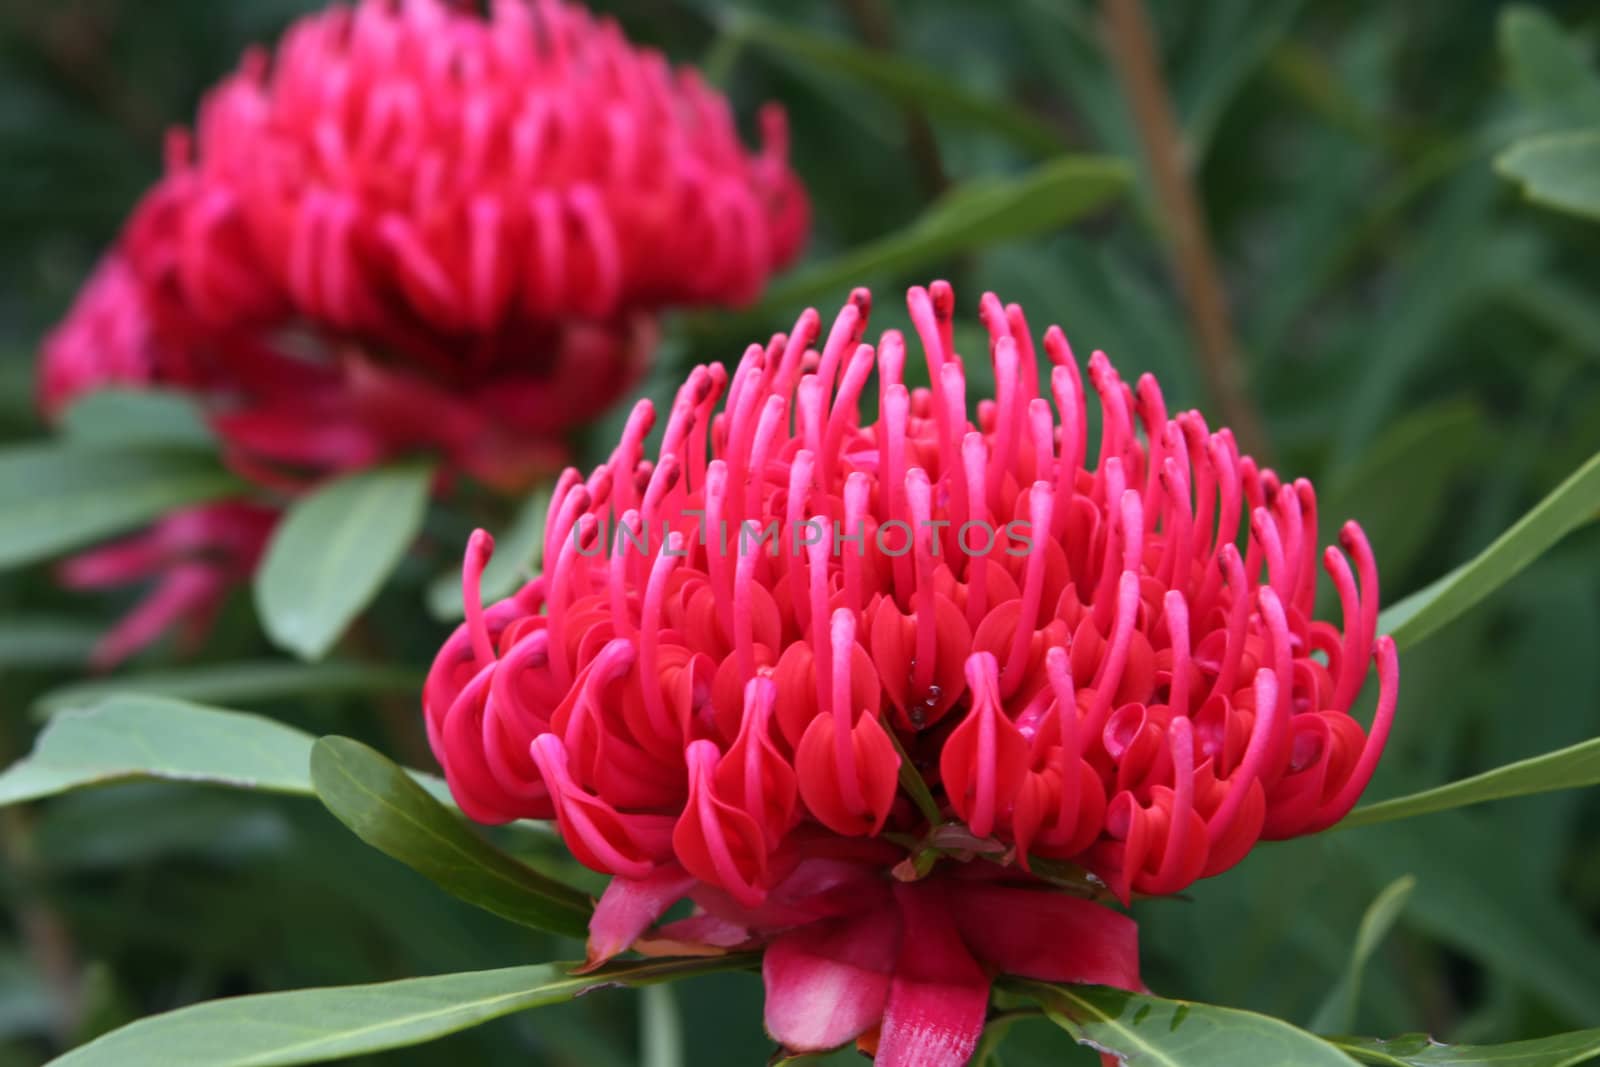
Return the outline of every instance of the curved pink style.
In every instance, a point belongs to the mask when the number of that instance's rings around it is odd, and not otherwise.
[[[1314,619],[1317,517],[1313,487],[1260,468],[1194,412],[1168,413],[1153,377],[1128,386],[1100,352],[1081,370],[1058,328],[1043,335],[1044,376],[1021,309],[986,295],[980,305],[998,395],[970,397],[964,360],[952,347],[953,292],[941,282],[908,296],[931,385],[907,385],[903,337],[863,344],[871,298],[859,289],[825,336],[815,311],[726,369],[697,366],[677,396],[653,462],[640,448],[655,414],[641,402],[609,461],[588,475],[566,471],[551,502],[542,575],[508,601],[472,614],[438,654],[423,697],[430,738],[462,807],[481,821],[555,817],[575,856],[616,878],[594,919],[594,960],[637,938],[641,947],[767,945],[768,1027],[788,1047],[811,1050],[859,1037],[888,1065],[961,1063],[971,1053],[995,971],[1139,986],[1131,923],[1104,906],[1048,889],[1040,865],[1080,864],[1119,896],[1174,893],[1239,861],[1258,839],[1316,832],[1343,817],[1364,789],[1389,732],[1399,688],[1394,643],[1375,634],[1378,587],[1371,549],[1353,523],[1324,560],[1343,605],[1340,625]],[[1380,692],[1370,732],[1349,713],[1375,659]],[[648,935],[648,924],[685,893],[698,903],[697,917]],[[1090,467],[1084,382],[1099,396],[1102,432]],[[468,591],[488,557],[481,534],[467,552]],[[861,418],[856,404],[876,370],[877,417]],[[913,775],[927,788],[920,807],[901,783]]]

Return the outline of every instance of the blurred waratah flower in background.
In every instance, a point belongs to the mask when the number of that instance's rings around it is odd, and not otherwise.
[[[763,111],[761,151],[744,149],[724,98],[656,52],[632,48],[615,24],[558,0],[496,0],[486,15],[440,0],[364,0],[301,19],[274,51],[256,50],[206,98],[196,129],[171,136],[167,174],[148,194],[43,351],[39,406],[52,419],[82,392],[115,385],[185,390],[203,405],[235,469],[279,496],[299,491],[320,477],[419,451],[498,488],[515,489],[565,463],[564,435],[613,404],[653,357],[660,313],[674,307],[748,302],[798,251],[808,226],[807,198],[788,164],[785,119],[775,107]],[[150,533],[65,571],[73,584],[103,588],[173,569],[149,601],[101,646],[107,664],[155,638],[167,623],[208,615],[233,579],[249,574],[270,530],[269,512],[233,504],[176,515]]]
[[[762,113],[763,148],[753,155],[742,146],[726,101],[689,70],[629,44],[615,24],[558,0],[496,0],[485,15],[439,0],[367,0],[302,19],[274,51],[256,50],[206,98],[195,130],[173,134],[166,176],[137,209],[122,246],[149,295],[160,335],[190,358],[179,377],[222,398],[219,426],[241,462],[343,470],[399,452],[431,447],[485,482],[515,484],[560,465],[560,435],[600,413],[627,390],[654,352],[657,313],[673,306],[745,303],[797,253],[808,225],[807,200],[788,164],[785,120],[775,107]]]
[[[641,451],[655,414],[641,401],[610,460],[587,476],[568,470],[552,500],[541,576],[493,608],[478,608],[478,579],[492,546],[480,531],[466,550],[466,621],[439,652],[423,694],[429,737],[462,809],[481,822],[553,818],[576,858],[613,878],[590,925],[592,964],[630,947],[656,954],[765,946],[766,1026],[791,1051],[823,1050],[857,1039],[888,1067],[965,1063],[979,1038],[993,974],[1140,987],[1134,924],[1099,895],[1169,894],[1238,863],[1258,840],[1317,832],[1342,818],[1365,788],[1388,737],[1399,685],[1394,643],[1376,635],[1378,577],[1368,541],[1354,523],[1320,556],[1340,600],[1340,623],[1314,620],[1318,514],[1312,485],[1261,469],[1195,412],[1169,414],[1153,377],[1127,385],[1100,352],[1087,364],[1103,427],[1091,469],[1083,376],[1059,328],[1044,334],[1045,382],[1021,308],[982,299],[997,395],[975,398],[952,342],[953,293],[941,283],[908,298],[931,385],[907,386],[901,335],[862,345],[870,297],[858,290],[821,345],[817,313],[744,355],[730,377],[720,365],[696,367],[678,394],[653,463]],[[1350,714],[1375,659],[1380,689],[1370,730]],[[651,929],[685,895],[696,904],[692,917]],[[876,416],[863,421],[857,406],[876,372]]]

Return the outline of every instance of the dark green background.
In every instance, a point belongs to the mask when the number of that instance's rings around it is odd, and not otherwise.
[[[1152,5],[1256,403],[1265,414],[1278,470],[1317,482],[1327,538],[1342,517],[1358,517],[1375,541],[1389,603],[1472,554],[1600,446],[1600,223],[1530,205],[1490,164],[1517,135],[1561,123],[1560,104],[1508,66],[1498,40],[1502,6],[1477,0],[1399,4],[1223,0]],[[65,923],[86,993],[74,1039],[131,1017],[218,995],[487,967],[575,953],[457,904],[408,871],[363,847],[315,804],[159,785],[74,795],[34,809],[0,883],[0,1065],[38,1063],[62,1046],[50,989],[23,948],[23,925],[45,911]],[[1600,795],[1566,793],[1259,849],[1240,868],[1177,899],[1140,905],[1148,983],[1162,994],[1255,1008],[1304,1024],[1336,979],[1364,907],[1393,878],[1414,873],[1419,887],[1367,975],[1358,1024],[1368,1034],[1424,1029],[1455,1041],[1499,1041],[1600,1024]],[[0,436],[23,440],[43,433],[31,411],[34,349],[139,194],[158,174],[163,128],[191,117],[198,96],[251,41],[269,38],[309,4],[288,0],[5,0],[0,9]],[[1600,539],[1593,530],[1571,538],[1489,602],[1404,659],[1400,722],[1370,797],[1408,791],[1584,739],[1600,730]],[[815,198],[811,258],[820,260],[910,222],[945,186],[1038,162],[1005,137],[928,109],[909,114],[846,74],[728,34],[733,11],[710,1],[614,5],[630,36],[713,68],[747,127],[761,99],[780,99],[792,115],[795,163]],[[1127,197],[1065,231],[992,246],[903,278],[873,278],[882,325],[900,321],[904,284],[950,276],[969,328],[984,288],[1024,305],[1036,329],[1060,322],[1080,353],[1103,347],[1127,377],[1154,370],[1172,406],[1208,405],[1146,178]],[[1081,2],[802,2],[745,5],[786,23],[858,42],[886,14],[891,45],[967,91],[1042,119],[1071,151],[1115,154],[1143,166],[1092,6]],[[0,577],[1,764],[27,748],[33,697],[78,675],[87,641],[129,601],[63,596],[39,567]],[[382,1059],[384,1063],[605,1065],[637,1062],[636,995],[610,992]],[[675,987],[692,1065],[751,1064],[766,1058],[756,981],[724,976]],[[430,517],[430,536],[380,602],[369,638],[390,657],[421,666],[446,629],[424,611],[419,588],[454,556],[471,518],[448,508]],[[653,390],[667,389],[688,362],[731,358],[782,322],[760,316],[737,323],[704,315],[675,324]],[[404,696],[241,702],[319,731],[384,738],[374,707],[414,714]],[[1092,1062],[1046,1026],[1026,1025],[1003,1047],[1005,1064]],[[270,656],[241,594],[205,660]],[[1600,8],[1574,3],[1547,6],[1592,61]],[[588,462],[613,432],[608,424],[585,435]],[[171,666],[159,650],[133,669]]]

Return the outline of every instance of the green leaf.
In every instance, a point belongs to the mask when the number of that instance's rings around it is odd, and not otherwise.
[[[201,665],[176,670],[134,674],[77,682],[48,691],[35,702],[35,711],[49,716],[68,709],[87,707],[117,694],[147,694],[203,703],[236,704],[276,700],[294,696],[392,691],[419,692],[424,678],[412,669],[333,661],[314,664],[269,660]]]
[[[903,56],[859,46],[838,38],[814,33],[738,9],[730,14],[725,31],[732,40],[752,43],[808,71],[831,71],[856,81],[905,107],[916,108],[934,119],[941,119],[1005,137],[1035,156],[1048,157],[1065,150],[1066,142],[1057,130],[1019,108],[968,91],[946,73]]]
[[[276,643],[306,659],[316,659],[325,654],[359,612],[371,601],[417,534],[424,515],[432,473],[431,466],[416,464],[383,468],[342,477],[295,503],[276,530],[255,580],[256,603],[267,632]]]
[[[762,309],[787,309],[852,285],[866,284],[871,278],[909,272],[974,249],[1053,231],[1109,201],[1129,184],[1132,172],[1124,162],[1106,157],[1063,156],[1016,177],[976,179],[952,189],[931,206],[923,216],[903,230],[858,247],[829,261],[798,271],[770,289],[762,304]]]
[[[642,1033],[640,1067],[683,1067],[684,1061],[682,1025],[671,987],[667,985],[655,985],[644,989],[642,995],[641,1026]]]
[[[566,973],[571,965],[545,964],[402,980],[377,984],[303,990],[226,998],[143,1019],[108,1034],[53,1061],[53,1067],[272,1067],[323,1062],[419,1044],[519,1011],[556,1004],[608,986],[638,986],[751,966],[749,957],[629,962],[579,977]]]
[[[65,711],[51,719],[38,736],[32,753],[0,773],[0,806],[47,797],[76,789],[122,781],[160,779],[309,796],[314,795],[308,766],[314,737],[265,717],[150,696],[120,695],[88,709]],[[447,804],[451,798],[444,782],[428,774],[408,772],[434,797]]]
[[[1478,964],[1484,973],[1519,987],[1579,1027],[1593,1018],[1595,1004],[1600,1004],[1600,939],[1548,878],[1522,867],[1516,831],[1503,832],[1492,819],[1470,818],[1464,812],[1443,812],[1426,823],[1402,822],[1371,827],[1359,835],[1337,835],[1327,841],[1343,863],[1381,884],[1411,873],[1426,890],[1412,895],[1403,918],[1405,924]]]
[[[311,780],[318,796],[330,811],[365,842],[422,874],[449,893],[510,921],[579,938],[586,937],[590,906],[586,895],[528,868],[486,842],[424,791],[400,768],[369,747],[344,737],[325,737],[316,743],[310,755]]]
[[[1425,1034],[1412,1034],[1388,1040],[1351,1037],[1329,1038],[1331,1042],[1364,1062],[1387,1067],[1531,1067],[1576,1067],[1600,1057],[1600,1029],[1591,1029],[1543,1038],[1493,1046],[1451,1045],[1438,1044]]]
[[[484,570],[480,581],[482,602],[487,605],[510,595],[524,582],[531,579],[542,564],[544,538],[552,487],[543,484],[527,496],[512,522],[504,532],[495,534],[495,551]],[[457,565],[434,580],[428,591],[427,604],[432,615],[442,621],[458,621],[465,615],[461,568]]]
[[[946,820],[926,781],[906,750],[903,743],[893,731],[889,731],[889,736],[899,758],[898,779],[901,787],[913,801],[919,811],[931,826],[938,826]]]
[[[16,667],[32,669],[45,669],[55,667],[81,667],[85,665],[94,646],[104,633],[104,626],[59,618],[15,617],[0,622],[0,667]]]
[[[1404,819],[1491,801],[1600,784],[1600,737],[1549,753],[1516,762],[1461,780],[1413,794],[1358,807],[1335,826],[1337,830]]]
[[[1348,1031],[1354,1026],[1359,1003],[1362,980],[1366,965],[1398,919],[1416,885],[1416,879],[1408,875],[1393,882],[1380,892],[1363,915],[1347,967],[1339,981],[1318,1010],[1308,1028],[1319,1033]]]
[[[1391,634],[1401,649],[1414,645],[1494,592],[1573,530],[1594,519],[1600,508],[1600,454],[1594,456],[1476,557],[1383,612],[1379,620],[1380,632]]]
[[[1577,132],[1548,134],[1519,141],[1495,158],[1494,165],[1498,173],[1521,184],[1525,196],[1537,204],[1600,220],[1600,129]]]
[[[1120,1057],[1125,1067],[1237,1067],[1241,1064],[1270,1064],[1274,1067],[1351,1067],[1355,1062],[1323,1040],[1276,1018],[1224,1007],[1138,995],[1104,987],[1055,985],[1010,979],[1004,981],[1005,987],[1038,1002],[1051,1020],[1069,1032],[1079,1042]]]
[[[237,788],[294,793],[309,792],[306,767],[312,740],[301,732],[260,716],[216,710],[160,698],[130,696],[113,699],[91,710],[63,712],[41,731],[32,753],[0,774],[0,805],[49,796],[72,789],[122,780],[155,778],[228,785]]]
[[[138,526],[175,509],[236,494],[245,487],[211,457],[190,452],[93,449],[66,445],[29,445],[0,452],[0,568],[43,560]]]
[[[1505,58],[1508,78],[1514,91],[1530,106],[1555,113],[1550,117],[1570,122],[1600,121],[1600,78],[1591,67],[1579,43],[1548,13],[1528,5],[1516,5],[1505,9],[1501,17],[1498,32],[1501,51]]]
[[[25,1034],[47,1035],[58,1021],[56,1006],[49,987],[30,962],[8,950],[0,952],[0,1042]]]
[[[217,440],[191,397],[180,392],[151,389],[103,389],[87,394],[72,404],[62,416],[62,431],[69,438],[83,445],[129,447],[163,447],[213,449]]]
[[[40,868],[55,877],[88,870],[122,871],[170,857],[189,856],[212,862],[278,861],[295,843],[296,830],[282,804],[267,803],[260,794],[215,790],[202,798],[189,786],[172,782],[129,782],[110,789],[88,789],[58,797],[32,819],[32,846]]]

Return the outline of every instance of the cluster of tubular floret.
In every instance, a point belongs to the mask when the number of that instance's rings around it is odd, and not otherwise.
[[[162,272],[188,312],[215,328],[296,315],[354,336],[385,338],[417,358],[452,359],[451,337],[490,338],[533,322],[606,321],[671,304],[738,303],[755,296],[770,273],[793,258],[807,228],[806,196],[788,165],[784,117],[775,107],[763,112],[764,149],[753,156],[741,144],[726,102],[690,69],[673,69],[659,53],[633,48],[615,24],[559,0],[495,0],[483,17],[441,0],[361,0],[299,21],[274,53],[257,49],[205,101],[195,133],[173,138],[167,178],[145,210],[145,229],[175,231],[181,240]],[[481,342],[466,351],[480,361],[489,347]]]
[[[1059,328],[1043,335],[1047,381],[1021,308],[982,298],[996,395],[969,396],[967,367],[952,345],[953,292],[938,283],[909,291],[910,315],[926,361],[926,387],[907,382],[905,339],[893,330],[864,345],[870,295],[858,289],[823,339],[817,313],[744,355],[730,376],[717,363],[693,369],[667,417],[657,458],[643,454],[655,414],[641,401],[609,460],[586,477],[569,469],[556,486],[545,536],[543,573],[508,600],[481,609],[477,579],[493,546],[481,531],[469,545],[465,570],[468,619],[438,654],[423,697],[430,740],[462,809],[481,822],[553,817],[575,856],[596,870],[635,879],[674,862],[749,908],[761,904],[797,838],[942,835],[1026,869],[1035,858],[1076,861],[1121,895],[1171,893],[1237,863],[1258,840],[1315,832],[1341,819],[1365,788],[1388,735],[1399,684],[1393,642],[1376,636],[1378,590],[1373,551],[1353,522],[1320,557],[1338,595],[1343,625],[1314,620],[1318,518],[1312,485],[1263,470],[1193,411],[1170,415],[1150,375],[1129,386],[1098,351],[1086,368],[1103,417],[1091,468],[1084,376]],[[1370,733],[1349,713],[1376,659],[1381,693]],[[921,776],[937,808],[937,824],[903,787],[905,773]]]

